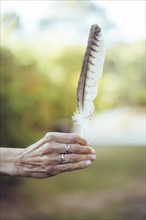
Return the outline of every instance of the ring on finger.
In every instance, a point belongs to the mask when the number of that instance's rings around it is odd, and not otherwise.
[[[65,154],[61,154],[61,164],[69,163],[69,160],[65,160]]]
[[[69,152],[70,147],[71,149],[71,144],[65,144],[65,153],[68,154]]]

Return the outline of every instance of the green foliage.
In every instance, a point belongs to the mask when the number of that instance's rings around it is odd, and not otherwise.
[[[32,143],[48,131],[53,129],[61,118],[70,118],[72,113],[75,108],[75,90],[77,88],[72,89],[73,85],[72,82],[77,80],[78,76],[74,77],[74,73],[78,70],[78,66],[80,63],[81,58],[76,57],[77,50],[69,49],[62,53],[62,57],[58,58],[54,61],[54,60],[46,67],[47,71],[43,73],[41,68],[39,67],[39,63],[36,59],[29,56],[27,52],[22,55],[15,52],[15,56],[9,49],[1,48],[1,117],[2,124],[1,125],[1,138],[2,136],[1,144],[2,146],[15,147],[26,146]],[[62,65],[63,61],[67,65]],[[80,52],[77,56],[81,56]],[[71,65],[72,62],[75,65]],[[71,100],[74,100],[72,103]]]
[[[51,124],[49,128],[49,123],[52,116],[54,105],[49,103],[48,94],[48,89],[50,84],[46,77],[42,77],[34,62],[27,65],[23,65],[19,60],[16,61],[15,57],[9,51],[5,49],[1,49],[2,56],[1,61],[1,111],[2,129],[1,127],[2,135],[2,145],[12,147],[28,145],[32,142],[36,140],[44,131],[46,132],[51,126]]]
[[[46,132],[54,129],[59,121],[63,119],[69,119],[71,122],[71,116],[76,107],[76,92],[77,84],[84,52],[84,49],[80,47],[76,46],[65,48],[57,53],[48,52],[48,56],[42,56],[43,52],[40,49],[38,54],[33,47],[30,52],[29,46],[21,49],[22,50],[13,50],[13,52],[5,48],[1,48],[1,127],[1,135],[2,139],[1,144],[3,146],[15,147],[26,146],[32,143],[40,137]],[[144,42],[129,45],[127,44],[122,44],[118,45],[114,48],[107,50],[104,69],[103,76],[99,84],[99,93],[95,104],[98,111],[110,108],[115,106],[128,105],[145,105],[145,97],[144,91],[145,87],[144,80]]]
[[[145,46],[145,42],[139,42],[141,43],[129,44],[120,44],[115,47],[108,50],[106,56],[103,76],[100,83],[99,92],[99,96],[97,100],[97,107],[100,111],[114,106],[129,105],[145,105],[146,100],[145,99],[145,52],[144,54]]]

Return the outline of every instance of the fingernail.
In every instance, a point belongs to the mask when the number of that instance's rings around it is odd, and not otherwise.
[[[96,155],[94,155],[96,154],[92,155],[92,159],[95,160],[96,159]]]
[[[86,161],[86,166],[87,166],[91,165],[91,161],[89,160]]]
[[[95,154],[95,150],[91,147],[87,147],[91,150],[92,154]]]

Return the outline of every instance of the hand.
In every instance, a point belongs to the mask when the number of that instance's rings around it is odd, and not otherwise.
[[[17,172],[19,176],[31,177],[36,178],[45,178],[53,176],[63,172],[69,171],[73,171],[78,169],[82,169],[87,167],[92,163],[90,162],[96,159],[95,150],[88,146],[87,145],[87,141],[75,134],[71,133],[60,133],[52,132],[46,134],[43,138],[34,144],[24,149],[19,155],[19,157],[16,162]],[[64,147],[68,146],[68,150]]]

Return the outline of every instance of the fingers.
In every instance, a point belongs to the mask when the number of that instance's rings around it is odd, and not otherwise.
[[[49,176],[55,175],[60,173],[63,172],[72,171],[85,168],[91,165],[91,164],[96,158],[95,154],[95,150],[93,148],[89,147],[86,140],[73,133],[62,133],[52,132],[46,134],[41,143],[39,143],[40,147],[38,153],[43,160],[42,164],[43,164],[44,169],[48,175]]]
[[[63,157],[64,157],[64,161],[67,161],[69,163],[75,163],[81,161],[88,161],[86,160],[94,161],[96,159],[96,155],[94,154],[64,154]],[[60,161],[60,157],[59,155],[59,160],[57,161]]]
[[[67,145],[64,144],[54,143],[53,142],[51,146],[48,146],[49,150],[53,152],[51,153],[65,153],[72,154],[70,153],[81,154],[95,154],[95,150],[92,148],[88,146],[83,146],[79,144],[70,144],[70,145],[67,153],[65,146]],[[44,145],[44,147],[47,147],[47,145]]]
[[[94,154],[95,152],[96,151],[92,148],[88,146],[87,141],[75,134],[71,133],[64,133],[50,132],[52,133],[47,133],[43,140],[42,139],[43,143],[44,154],[49,153],[73,153],[80,154],[78,153],[85,154]],[[67,151],[66,148],[67,145],[70,145],[67,147],[69,147]]]
[[[91,147],[87,146],[83,146],[78,144],[71,144],[70,147],[69,152],[72,153],[80,154],[78,153],[83,154],[95,154],[95,150]]]
[[[72,133],[64,133],[54,132],[50,132],[46,134],[45,137],[50,141],[52,140],[57,142],[58,143],[65,143],[72,144],[76,143],[80,144],[84,146],[87,146],[88,145],[86,140],[76,134]]]
[[[41,161],[45,167],[46,166],[53,164],[51,165],[59,165],[63,164],[63,162],[64,161],[68,163],[74,163],[82,161],[87,161],[89,160],[93,162],[96,158],[96,155],[94,154],[58,154],[60,155],[56,154],[52,154],[50,157],[50,155],[46,155],[41,158]],[[63,161],[62,160],[62,156],[63,157]],[[36,162],[35,163],[36,165]]]
[[[30,176],[36,178],[44,178],[52,176],[62,172],[71,171],[88,167],[96,158],[95,154],[95,150],[88,146],[87,141],[75,134],[71,133],[62,133],[50,132],[52,133],[47,133],[45,137],[40,140],[32,145],[26,148],[24,152],[21,156],[21,165],[23,166],[22,170],[24,170],[25,176]]]
[[[54,169],[58,174],[64,172],[73,171],[86,168],[90,166],[91,165],[91,161],[89,160],[85,160],[87,161],[81,161],[74,163],[70,163],[58,165],[55,166]]]

